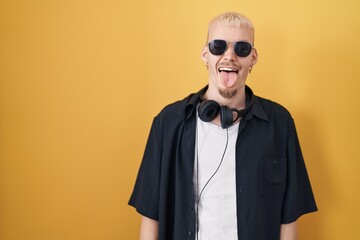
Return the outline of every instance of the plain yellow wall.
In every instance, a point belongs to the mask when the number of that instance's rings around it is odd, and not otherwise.
[[[127,203],[133,186],[152,119],[167,103],[180,99],[204,86],[207,81],[206,69],[200,58],[200,52],[205,41],[208,20],[219,13],[230,10],[243,12],[252,19],[256,27],[256,45],[259,55],[259,61],[247,82],[256,94],[279,102],[291,111],[295,120],[319,209],[318,213],[307,215],[300,219],[300,239],[319,240],[360,239],[360,190],[360,138],[360,88],[360,2],[356,0],[331,1],[327,0],[286,1],[192,0],[175,1],[55,0],[0,0],[0,240],[97,240],[138,239],[140,217]]]

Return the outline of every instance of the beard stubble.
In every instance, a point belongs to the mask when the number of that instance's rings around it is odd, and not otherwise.
[[[225,89],[223,89],[219,88],[218,91],[220,95],[226,99],[230,99],[234,96],[236,95],[237,91],[236,89],[231,90]]]

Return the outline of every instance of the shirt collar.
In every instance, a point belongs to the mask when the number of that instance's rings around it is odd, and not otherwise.
[[[254,101],[252,106],[249,112],[245,117],[248,120],[252,118],[254,116],[258,117],[258,118],[263,120],[267,122],[269,122],[269,120],[268,116],[265,112],[262,105],[261,104],[258,97],[254,95],[253,94],[254,100]]]
[[[185,109],[185,112],[186,120],[192,115],[197,105],[201,100],[201,95],[202,97],[208,88],[208,85],[206,85],[206,86],[196,93],[189,96],[189,99]]]
[[[253,92],[250,87],[246,86],[245,90],[247,98],[246,101],[246,105],[250,104],[249,109],[245,117],[248,120],[255,116],[259,118],[268,122],[269,122],[269,119],[262,106],[260,102],[259,103],[259,98],[253,94]],[[206,86],[196,93],[189,96],[189,99],[185,109],[185,114],[187,120],[193,113],[197,105],[201,100],[201,98],[204,94],[208,88],[208,84]]]

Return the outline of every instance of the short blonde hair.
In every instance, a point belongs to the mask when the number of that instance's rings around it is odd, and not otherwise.
[[[243,14],[236,12],[226,12],[219,15],[214,18],[209,22],[208,28],[207,41],[208,39],[209,33],[212,28],[215,24],[220,23],[225,26],[234,27],[244,27],[248,28],[252,31],[254,36],[254,26],[250,19],[243,15]]]

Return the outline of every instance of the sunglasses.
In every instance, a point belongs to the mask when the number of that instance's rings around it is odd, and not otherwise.
[[[226,52],[229,43],[224,40],[217,39],[209,42],[208,45],[210,53],[214,55],[222,55]],[[234,51],[237,56],[242,57],[247,57],[251,53],[253,46],[251,43],[243,41],[238,41],[233,43]]]

